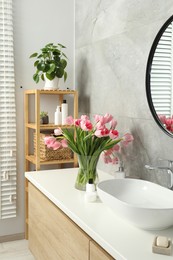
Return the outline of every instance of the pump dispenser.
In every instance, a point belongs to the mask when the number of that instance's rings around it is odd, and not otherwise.
[[[124,166],[123,161],[120,161],[119,164],[119,168],[117,172],[116,170],[113,174],[114,178],[119,179],[125,178]]]
[[[95,202],[97,199],[97,194],[95,184],[93,183],[93,179],[89,179],[89,181],[86,185],[85,200],[87,202]]]
[[[55,113],[54,120],[54,124],[57,125],[61,125],[62,123],[62,118],[61,107],[59,106],[57,106]]]
[[[66,101],[67,100],[63,100],[62,107],[62,125],[66,125],[66,119],[68,116],[68,105]]]

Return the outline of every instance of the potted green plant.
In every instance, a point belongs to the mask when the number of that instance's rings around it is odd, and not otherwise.
[[[40,113],[40,124],[48,124],[49,122],[48,112],[42,111]]]
[[[45,81],[45,89],[57,89],[58,87],[58,83],[59,79],[63,77],[65,82],[67,78],[67,73],[65,69],[67,65],[67,57],[63,51],[61,50],[67,47],[59,43],[57,44],[50,43],[46,45],[41,49],[41,53],[36,53],[36,52],[31,55],[30,58],[36,58],[36,61],[34,62],[34,66],[36,69],[36,71],[33,76],[33,80],[37,83],[38,83],[40,79],[44,81]]]

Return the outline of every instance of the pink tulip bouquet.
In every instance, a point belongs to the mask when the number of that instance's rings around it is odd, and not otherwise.
[[[95,115],[93,124],[90,120],[88,116],[83,115],[78,119],[73,119],[72,115],[66,119],[67,124],[73,126],[73,128],[60,129],[60,128],[54,130],[54,135],[52,136],[45,137],[45,143],[47,147],[56,150],[63,147],[69,147],[72,151],[78,155],[79,165],[79,170],[78,177],[76,183],[76,187],[80,189],[85,189],[85,186],[88,181],[89,180],[94,182],[96,179],[96,168],[99,157],[102,153],[105,163],[117,163],[118,159],[116,155],[120,149],[120,145],[118,143],[125,146],[129,144],[133,140],[133,136],[131,134],[127,133],[121,137],[119,137],[119,133],[116,129],[117,121],[113,117],[113,116],[107,113],[103,116],[99,115]]]

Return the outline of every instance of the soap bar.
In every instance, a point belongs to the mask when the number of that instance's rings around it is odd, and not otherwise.
[[[166,248],[169,246],[169,241],[167,237],[162,236],[158,236],[156,240],[156,246]]]

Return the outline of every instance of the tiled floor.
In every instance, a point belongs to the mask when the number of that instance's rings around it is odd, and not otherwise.
[[[33,260],[35,259],[32,255],[28,248],[28,241],[26,240],[16,240],[18,241],[14,241],[8,242],[0,243],[0,260]]]

